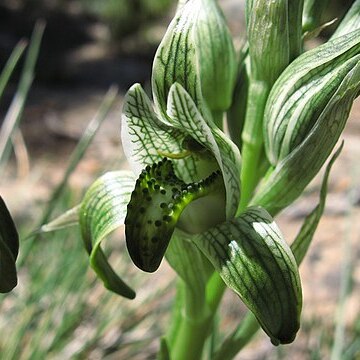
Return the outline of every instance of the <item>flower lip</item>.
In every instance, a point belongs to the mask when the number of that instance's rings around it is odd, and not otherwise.
[[[183,211],[192,201],[206,196],[213,192],[217,191],[223,182],[220,170],[215,172],[202,181],[188,184],[184,182],[175,175],[172,162],[165,157],[163,160],[150,166],[148,165],[141,173],[137,181],[127,208],[127,214],[125,220],[125,228],[126,242],[129,253],[135,265],[141,269],[148,272],[154,272],[159,266],[167,248],[169,242],[181,215]]]

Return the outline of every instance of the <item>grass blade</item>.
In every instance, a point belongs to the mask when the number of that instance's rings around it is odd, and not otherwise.
[[[98,111],[87,127],[84,133],[73,152],[69,161],[69,164],[59,185],[57,186],[52,195],[47,208],[44,213],[39,225],[42,225],[48,222],[51,215],[68,182],[69,177],[74,171],[81,160],[103,122],[106,118],[114,103],[117,93],[117,87],[111,87],[108,91]]]
[[[31,39],[29,48],[27,53],[23,70],[21,76],[17,91],[6,115],[0,132],[0,174],[8,158],[9,154],[11,138],[21,119],[26,99],[34,77],[34,70],[45,26],[44,22],[38,22],[35,26]]]
[[[17,64],[27,45],[27,43],[25,40],[21,40],[16,46],[11,54],[2,71],[0,75],[0,100],[2,96],[5,88]]]

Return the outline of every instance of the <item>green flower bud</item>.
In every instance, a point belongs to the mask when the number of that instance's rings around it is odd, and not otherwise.
[[[289,40],[288,9],[288,0],[282,0],[273,1],[263,0],[253,0],[249,6],[252,9],[248,9],[248,35],[249,49],[251,61],[251,73],[254,80],[264,81],[271,86],[289,63],[289,55],[290,51]]]
[[[236,58],[231,36],[227,27],[222,13],[215,0],[191,0],[181,2],[177,14],[171,23],[156,53],[153,68],[152,83],[155,103],[162,114],[166,116],[166,110],[167,96],[171,86],[176,82],[182,85],[190,95],[202,113],[204,113],[204,99],[208,108],[214,111],[224,111],[230,106],[236,73]]]
[[[232,96],[237,69],[236,57],[231,35],[230,34],[223,15],[216,1],[214,0],[202,0],[202,11],[200,10],[194,30],[200,74],[202,93],[210,109],[214,111],[224,111],[228,109],[231,104]]]
[[[273,165],[288,156],[296,147],[300,145],[316,125],[324,110],[329,103],[345,77],[359,63],[360,45],[360,30],[333,40],[300,56],[287,68],[274,85],[270,93],[265,110],[264,133],[265,146],[268,158]]]
[[[360,29],[329,42],[318,48],[304,54],[291,64],[281,76],[270,94],[266,110],[265,135],[265,142],[267,154],[269,159],[275,167],[262,183],[251,203],[265,207],[273,216],[294,201],[318,172],[332,151],[347,121],[354,100],[360,93]]]

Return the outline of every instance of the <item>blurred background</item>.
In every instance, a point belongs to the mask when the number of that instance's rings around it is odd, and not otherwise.
[[[0,338],[0,359],[154,359],[158,346],[158,337],[164,332],[175,287],[174,274],[166,263],[153,275],[138,272],[128,260],[123,238],[123,229],[119,229],[108,242],[107,249],[113,264],[138,293],[134,302],[122,299],[105,291],[90,269],[77,227],[42,236],[28,237],[45,219],[54,217],[78,203],[87,187],[103,172],[127,167],[120,144],[120,127],[122,99],[127,89],[137,81],[149,90],[152,61],[157,47],[175,11],[176,0],[0,0],[0,74],[13,51],[22,39],[29,41],[37,21],[42,20],[45,26],[34,71],[34,79],[28,91],[24,91],[24,71],[29,43],[15,68],[0,100],[0,124],[5,124],[17,108],[11,146],[7,145],[7,156],[0,163],[0,192],[14,217],[20,233],[19,284],[12,293],[0,296],[0,332],[7,335]],[[239,358],[252,360],[263,359],[324,359],[341,354],[341,359],[360,359],[360,180],[360,103],[358,99],[354,105],[344,136],[345,147],[332,172],[325,214],[316,233],[313,245],[301,269],[304,292],[304,307],[302,327],[294,344],[278,348],[273,347],[266,336],[260,332]],[[305,217],[317,203],[321,177],[312,182],[301,199],[279,216],[279,225],[287,239],[293,239]],[[89,147],[75,162],[77,147],[90,121],[96,116],[106,93],[113,84],[119,91],[110,95],[112,105]],[[246,309],[235,295],[228,291],[219,318],[220,329],[228,334],[244,316]],[[219,0],[236,41],[240,42],[244,35],[244,2],[237,0]],[[342,15],[353,1],[331,1],[324,22]],[[331,30],[326,30],[316,42],[324,41]]]

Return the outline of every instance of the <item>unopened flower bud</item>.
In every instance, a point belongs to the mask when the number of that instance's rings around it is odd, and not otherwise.
[[[155,103],[162,114],[166,115],[167,96],[171,85],[176,82],[182,85],[191,96],[201,112],[204,105],[204,99],[208,108],[213,111],[224,111],[230,106],[236,73],[236,58],[231,36],[227,27],[222,13],[215,0],[189,0],[181,2],[177,14],[170,25],[157,51],[154,61],[152,83]]]
[[[264,207],[273,215],[294,201],[318,172],[332,151],[343,130],[348,118],[353,101],[360,94],[360,29],[329,42],[302,55],[287,68],[275,84],[269,96],[265,114],[265,143],[268,158],[274,166],[273,170],[261,185],[253,199],[253,203]]]
[[[336,92],[344,79],[353,68],[358,64],[360,56],[360,30],[335,39],[317,48],[305,53],[290,64],[274,85],[268,99],[265,111],[264,134],[265,146],[268,158],[273,165],[289,155],[296,147],[300,145],[317,124],[325,109],[334,100],[333,96]],[[329,128],[333,119],[328,118]]]
[[[251,3],[251,9],[248,9],[248,35],[249,49],[251,61],[251,71],[253,79],[266,82],[270,87],[280,74],[289,63],[289,55],[290,51],[289,40],[288,9],[288,0],[253,0]]]

